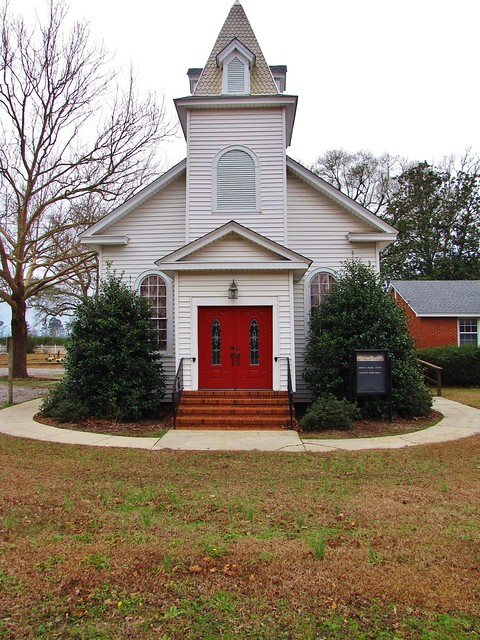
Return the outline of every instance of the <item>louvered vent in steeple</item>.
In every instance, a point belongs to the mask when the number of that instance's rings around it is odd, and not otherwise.
[[[246,151],[237,148],[228,150],[219,156],[216,163],[216,196],[215,207],[216,211],[257,211],[259,199],[257,173],[257,164],[252,156]]]
[[[247,83],[248,77],[248,69],[245,63],[236,55],[224,68],[224,74],[226,71],[226,93],[248,93]]]

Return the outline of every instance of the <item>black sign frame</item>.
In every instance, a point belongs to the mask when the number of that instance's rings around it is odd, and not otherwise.
[[[392,423],[392,408],[391,359],[386,349],[360,349],[354,351],[351,361],[351,376],[354,395],[355,400],[359,397],[377,396],[389,398],[389,418]]]

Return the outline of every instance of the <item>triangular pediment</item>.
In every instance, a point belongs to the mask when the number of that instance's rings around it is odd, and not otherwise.
[[[272,262],[280,260],[287,260],[287,258],[278,254],[278,253],[246,238],[235,231],[231,232],[189,254],[180,260],[183,262],[194,262],[198,263],[213,262],[223,263],[234,260],[237,262]]]
[[[231,221],[155,262],[163,271],[197,271],[210,270],[267,271],[293,271],[298,275],[305,273],[311,263],[309,259],[234,221]]]

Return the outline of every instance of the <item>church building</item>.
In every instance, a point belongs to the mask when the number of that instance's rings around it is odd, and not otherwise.
[[[286,155],[293,132],[298,97],[286,92],[286,66],[268,66],[241,4],[237,0],[230,11],[204,67],[188,69],[190,94],[174,101],[187,146],[187,157],[95,224],[82,237],[82,242],[99,252],[102,275],[108,266],[127,277],[137,291],[152,301],[152,319],[158,335],[158,346],[167,376],[167,392],[175,382],[178,393],[184,390],[180,401],[179,426],[199,426],[216,423],[225,427],[284,426],[289,390],[296,401],[308,401],[308,392],[303,380],[304,352],[310,312],[328,294],[343,263],[354,257],[378,270],[380,253],[397,235],[392,227]],[[208,416],[208,397],[217,405]],[[231,408],[240,405],[249,407],[244,414]]]

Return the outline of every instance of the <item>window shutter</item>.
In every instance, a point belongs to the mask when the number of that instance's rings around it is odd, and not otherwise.
[[[237,149],[233,149],[222,155],[218,162],[217,169],[217,209],[221,211],[256,211],[257,207],[256,198],[256,173],[254,160],[249,154],[244,151]]]
[[[239,57],[235,57],[227,64],[227,93],[245,93],[245,65]]]

